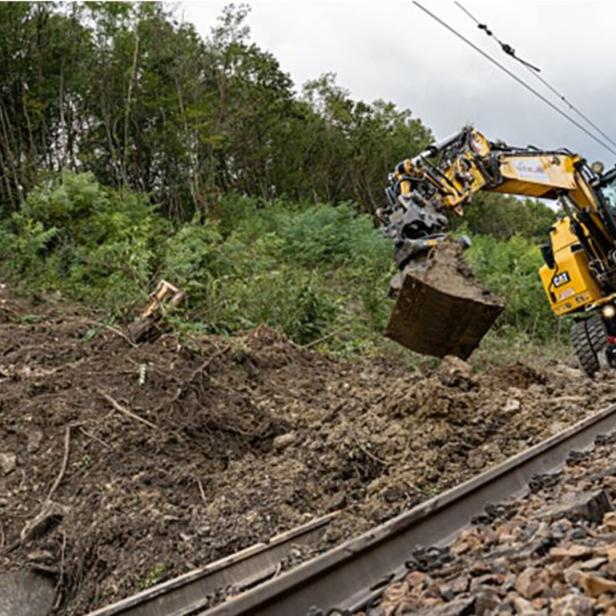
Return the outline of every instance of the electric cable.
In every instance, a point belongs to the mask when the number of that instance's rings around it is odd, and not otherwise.
[[[414,4],[441,25],[476,51],[490,62],[495,65],[530,92],[584,133],[611,153],[616,156],[616,150],[611,147],[556,105],[537,90],[523,80],[497,60],[484,51],[463,35],[422,5],[416,0],[411,0]]]
[[[522,64],[526,69],[558,98],[610,143],[616,147],[616,142],[585,114],[544,78],[540,75],[541,69],[523,60],[517,56],[515,50],[509,45],[501,41],[486,24],[481,22],[457,0],[455,0],[455,4],[471,19],[477,24],[478,28],[484,31],[486,35],[492,37],[501,47],[503,51]]]
[[[523,59],[516,55],[515,49],[510,45],[500,40],[486,24],[481,22],[477,19],[459,2],[455,0],[455,4],[477,24],[478,28],[484,31],[486,35],[493,38],[500,46],[505,53],[522,64],[528,69],[536,73],[542,72],[540,68]]]

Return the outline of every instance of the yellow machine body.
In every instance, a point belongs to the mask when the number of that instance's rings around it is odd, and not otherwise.
[[[602,298],[603,293],[590,273],[588,259],[578,239],[571,230],[570,220],[566,217],[554,224],[551,231],[550,236],[554,257],[555,265],[553,269],[544,264],[540,269],[539,274],[551,308],[554,313],[559,316],[578,311],[588,305],[594,303]]]

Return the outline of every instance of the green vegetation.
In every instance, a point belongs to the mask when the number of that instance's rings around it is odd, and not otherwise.
[[[1,229],[1,252],[4,274],[37,290],[56,290],[73,299],[100,306],[121,317],[130,305],[144,302],[156,278],[164,276],[188,291],[189,301],[184,313],[184,328],[190,321],[191,327],[224,334],[267,324],[281,329],[301,345],[338,332],[342,346],[365,345],[383,325],[387,312],[387,300],[383,297],[392,263],[390,243],[374,228],[368,215],[357,215],[351,205],[288,204],[279,200],[266,205],[255,199],[230,195],[221,200],[221,216],[203,220],[198,216],[185,224],[173,225],[138,193],[103,188],[91,174],[65,174],[32,190],[20,210],[12,214]]]
[[[161,582],[165,573],[166,569],[165,564],[159,562],[154,565],[147,574],[146,576],[139,581],[139,590],[145,590],[152,587]]]
[[[538,246],[527,238],[517,235],[505,241],[500,240],[488,235],[480,236],[476,234],[473,238],[473,245],[468,252],[468,259],[477,278],[485,285],[505,300],[505,309],[499,321],[499,334],[519,336],[521,333],[531,340],[546,342],[553,338],[559,328],[550,308],[537,272],[543,262]]]
[[[384,179],[396,162],[419,151],[431,138],[431,132],[410,112],[385,101],[357,102],[328,73],[306,84],[298,93],[273,56],[250,41],[246,7],[228,7],[204,41],[190,24],[181,24],[159,3],[92,3],[3,3],[0,10],[0,276],[33,291],[55,290],[74,300],[104,308],[112,319],[123,319],[142,304],[161,276],[189,291],[189,302],[173,319],[179,331],[230,333],[265,324],[281,329],[295,341],[344,356],[378,353],[407,354],[381,337],[391,305],[385,294],[394,268],[391,244],[375,229],[371,215],[381,204]],[[555,214],[541,203],[494,195],[477,195],[462,223],[475,242],[468,255],[480,279],[507,300],[507,309],[486,344],[491,350],[522,340],[541,343],[558,338],[561,325],[551,316],[535,271],[541,263],[536,241],[545,236]]]
[[[365,211],[373,211],[381,204],[383,179],[396,161],[419,151],[432,138],[428,129],[407,110],[399,110],[393,103],[354,101],[329,73],[306,84],[299,94],[274,56],[250,41],[246,7],[229,5],[204,41],[191,24],[180,23],[163,3],[94,2],[80,3],[0,3],[0,208],[14,211],[44,174],[64,169],[92,171],[104,185],[114,188],[129,186],[159,203],[164,216],[183,221],[218,208],[221,196],[231,191],[264,199],[284,198],[290,201],[337,202],[354,200]]]
[[[120,319],[131,306],[143,304],[156,279],[163,276],[188,291],[189,301],[176,320],[178,328],[228,334],[265,324],[279,328],[301,345],[322,341],[323,348],[342,355],[382,352],[391,346],[381,338],[392,303],[384,296],[394,269],[391,244],[373,225],[369,215],[357,214],[352,204],[333,205],[304,203],[270,202],[229,194],[221,200],[217,214],[205,219],[197,214],[189,223],[173,224],[141,195],[126,189],[113,190],[101,186],[92,175],[65,173],[32,189],[19,211],[13,213],[0,228],[0,253],[4,275],[39,291],[56,290],[73,299],[102,307]],[[480,280],[506,299],[507,307],[497,330],[503,340],[524,335],[528,340],[545,341],[552,339],[558,325],[550,312],[536,273],[541,261],[538,247],[529,239],[518,235],[504,241],[488,235],[473,234],[473,246],[467,254]]]

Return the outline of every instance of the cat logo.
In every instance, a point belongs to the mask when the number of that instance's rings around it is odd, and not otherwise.
[[[552,285],[555,287],[559,287],[569,282],[570,282],[570,277],[568,273],[569,272],[563,272],[561,273],[555,274],[552,279]]]

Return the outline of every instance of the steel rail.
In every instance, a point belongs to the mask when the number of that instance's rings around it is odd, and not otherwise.
[[[318,518],[292,530],[279,534],[265,543],[260,543],[201,568],[194,570],[120,601],[92,612],[87,616],[186,616],[203,610],[216,593],[232,587],[237,592],[254,586],[276,576],[280,571],[280,562],[289,555],[295,546],[313,544],[321,538],[330,522],[339,512],[334,512]]]
[[[491,503],[497,503],[525,492],[533,475],[555,471],[564,464],[570,451],[590,448],[596,437],[616,431],[616,405],[612,405],[460,485],[437,496],[354,539],[350,540],[278,577],[200,614],[206,616],[338,616],[373,606],[388,582],[404,574],[404,564],[416,546],[442,546],[452,541],[454,537]]]

